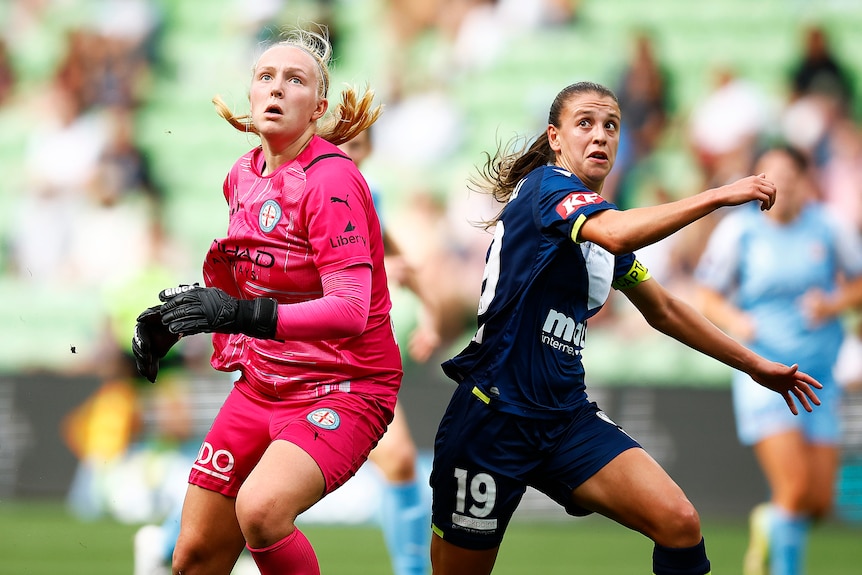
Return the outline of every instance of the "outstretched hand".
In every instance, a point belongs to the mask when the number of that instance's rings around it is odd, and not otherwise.
[[[767,179],[765,173],[758,174],[760,175],[746,177],[729,184],[720,187],[716,190],[721,194],[724,206],[733,206],[742,204],[751,201],[759,201],[761,205],[761,210],[769,210],[774,203],[776,191],[775,185],[771,180]]]
[[[149,307],[137,317],[132,343],[132,349],[138,372],[152,383],[155,383],[159,368],[159,361],[165,357],[172,346],[178,342],[180,336],[170,332],[162,322],[162,305]]]
[[[813,411],[812,404],[817,405],[821,403],[813,388],[822,389],[822,384],[808,374],[798,370],[798,365],[788,366],[778,363],[770,363],[770,370],[756,374],[750,374],[753,380],[759,384],[780,394],[785,400],[789,408],[794,415],[798,415],[799,411],[793,397],[800,403],[805,410],[809,412]]]

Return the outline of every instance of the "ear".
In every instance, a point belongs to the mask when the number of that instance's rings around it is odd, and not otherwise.
[[[549,124],[547,128],[547,135],[550,147],[551,147],[552,151],[557,152],[561,151],[561,145],[559,139],[559,133],[557,128],[553,124]]]
[[[328,109],[328,99],[322,99],[318,101],[317,107],[314,112],[312,116],[312,120],[315,121],[322,117]]]

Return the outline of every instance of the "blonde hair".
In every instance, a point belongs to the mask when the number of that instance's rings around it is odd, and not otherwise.
[[[319,136],[336,145],[344,144],[371,126],[378,118],[382,112],[382,106],[373,106],[374,91],[367,87],[361,97],[355,87],[347,85],[341,94],[341,101],[321,119],[316,132]],[[301,29],[290,30],[284,34],[281,40],[270,46],[290,46],[300,49],[312,56],[317,64],[319,77],[318,94],[319,98],[327,98],[330,82],[330,72],[329,67],[332,56],[332,47],[324,27],[320,32]],[[218,94],[212,100],[218,114],[237,130],[260,135],[249,114],[237,115],[228,106]]]

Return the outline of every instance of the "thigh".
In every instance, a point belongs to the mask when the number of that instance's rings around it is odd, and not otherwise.
[[[221,494],[190,484],[183,505],[179,534],[174,553],[174,569],[182,569],[189,565],[199,566],[202,572],[227,575],[231,570],[245,545],[245,541],[236,518],[234,500]]]
[[[634,448],[622,452],[595,474],[572,492],[572,498],[577,505],[599,513],[625,526],[635,530],[666,546],[679,546],[673,538],[678,535],[678,522],[687,520],[694,510],[682,490],[647,452],[640,448]]]
[[[216,417],[201,446],[196,460],[192,466],[189,482],[207,490],[214,491],[231,498],[235,498],[241,486],[268,446],[271,440],[268,425],[272,412],[270,405],[266,400],[250,396],[234,387],[229,394]]]
[[[831,505],[839,459],[839,447],[833,444],[812,444],[807,440],[802,431],[794,430],[771,435],[755,444],[754,452],[770,486],[773,501],[790,512],[810,512],[821,515]]]
[[[590,510],[576,504],[572,497],[573,490],[592,477],[620,454],[627,450],[641,446],[592,402],[584,405],[558,426],[548,426],[538,443],[544,455],[542,464],[529,477],[529,484],[561,505],[570,515],[579,516],[590,514]]]
[[[376,446],[369,455],[369,459],[378,467],[386,479],[391,482],[404,482],[415,479],[416,455],[416,447],[411,435],[404,412],[399,402],[396,406],[393,420],[386,429],[385,433]]]
[[[236,502],[236,514],[248,544],[253,548],[262,548],[273,544],[293,531],[295,518],[323,497],[325,489],[324,476],[314,459],[301,448],[287,441],[276,440],[268,448],[239,491]]]
[[[273,439],[286,441],[300,448],[312,458],[322,472],[325,483],[325,493],[332,492],[352,477],[366,460],[370,452],[383,435],[394,414],[389,407],[380,405],[373,396],[355,393],[336,392],[279,411],[271,423]]]
[[[495,563],[499,547],[488,549],[478,550],[466,549],[455,545],[434,534],[431,541],[431,560],[433,575],[486,575],[490,574]]]

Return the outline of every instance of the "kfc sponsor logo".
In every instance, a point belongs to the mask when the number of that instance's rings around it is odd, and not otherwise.
[[[568,218],[580,208],[587,205],[601,203],[603,200],[599,194],[592,192],[586,192],[578,191],[570,194],[556,206],[556,210],[560,217],[564,219]]]

